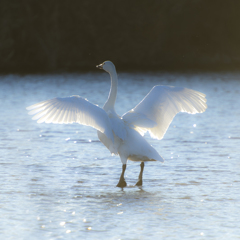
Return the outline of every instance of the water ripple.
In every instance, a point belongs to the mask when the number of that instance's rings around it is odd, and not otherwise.
[[[148,140],[165,159],[165,163],[147,163],[144,172],[144,182],[142,187],[135,187],[140,168],[138,163],[128,162],[126,176],[128,187],[121,189],[115,187],[119,179],[122,167],[118,156],[112,156],[99,141],[95,130],[78,124],[64,125],[38,124],[30,119],[25,107],[40,101],[59,96],[68,96],[76,94],[102,106],[106,100],[110,82],[104,74],[83,74],[35,75],[19,76],[15,75],[1,76],[0,87],[1,101],[4,105],[0,119],[1,126],[0,151],[0,169],[1,183],[0,199],[1,237],[5,239],[153,239],[236,239],[240,236],[239,214],[240,209],[239,174],[239,130],[240,103],[239,92],[235,89],[240,89],[239,74],[208,74],[134,73],[136,74],[119,73],[119,92],[116,104],[116,109],[120,115],[139,103],[153,85],[162,84],[188,87],[206,93],[209,107],[205,113],[193,115],[181,114],[174,119],[162,141],[153,140],[146,136]]]

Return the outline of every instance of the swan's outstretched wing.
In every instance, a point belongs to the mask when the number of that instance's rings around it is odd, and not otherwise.
[[[137,106],[133,109],[123,115],[122,118],[129,124],[134,126],[136,130],[140,132],[142,135],[147,131],[149,131],[151,136],[158,139],[162,139],[169,126],[173,119],[176,114],[180,112],[185,112],[193,114],[198,113],[204,112],[207,107],[206,101],[205,94],[189,89],[180,87],[164,86],[155,86]]]
[[[109,118],[106,112],[101,108],[89,102],[85,99],[79,96],[70,96],[72,97],[60,98],[56,98],[38,103],[31,106],[27,107],[27,110],[30,110],[29,115],[36,115],[31,119],[36,120],[38,119],[37,123],[49,123],[68,124],[76,122],[81,124],[90,126],[100,131],[113,141],[114,137],[113,136],[111,125]]]

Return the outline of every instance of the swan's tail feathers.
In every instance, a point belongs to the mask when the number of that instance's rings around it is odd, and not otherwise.
[[[157,160],[163,163],[164,163],[165,159],[164,161],[164,157],[163,159],[159,154],[159,158]]]

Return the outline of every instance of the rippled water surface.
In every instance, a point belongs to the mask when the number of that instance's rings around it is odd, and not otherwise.
[[[139,164],[129,161],[126,172],[128,187],[123,190],[116,187],[121,171],[121,163],[119,157],[110,155],[109,151],[100,143],[94,129],[76,124],[68,125],[38,124],[27,114],[26,107],[32,104],[55,97],[79,95],[98,105],[102,106],[107,98],[110,85],[109,76],[102,72],[98,74],[29,75],[25,76],[8,75],[0,77],[0,176],[1,180],[0,197],[0,239],[240,239],[240,124],[240,74],[163,74],[159,73],[139,74],[120,73],[116,111],[121,114],[135,106],[148,92],[155,85],[168,85],[189,87],[207,94],[208,108],[204,114],[189,115],[181,113],[176,116],[169,128],[163,140],[159,141],[147,138],[165,160],[164,164],[157,162],[150,162],[145,165],[143,188],[134,187],[140,170]]]

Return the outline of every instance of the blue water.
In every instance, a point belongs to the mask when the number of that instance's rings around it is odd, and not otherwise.
[[[110,83],[108,74],[101,72],[97,74],[28,75],[24,76],[10,75],[0,77],[0,176],[1,180],[0,197],[0,239],[207,239],[240,239],[240,126],[240,74],[232,73],[187,74],[135,73],[119,73],[119,85],[116,109],[119,115],[131,109],[147,94],[154,85],[168,85],[188,87],[207,94],[208,108],[204,114],[189,115],[183,113],[177,114],[162,141],[153,140],[146,136],[149,141],[165,160],[164,164],[157,162],[150,162],[145,165],[142,188],[134,187],[140,170],[139,164],[129,161],[125,175],[128,187],[122,190],[116,187],[121,171],[121,163],[119,157],[111,155],[98,139],[94,129],[76,124],[68,125],[38,124],[27,114],[26,107],[41,101],[56,97],[79,95],[98,105],[102,106],[107,99]]]

